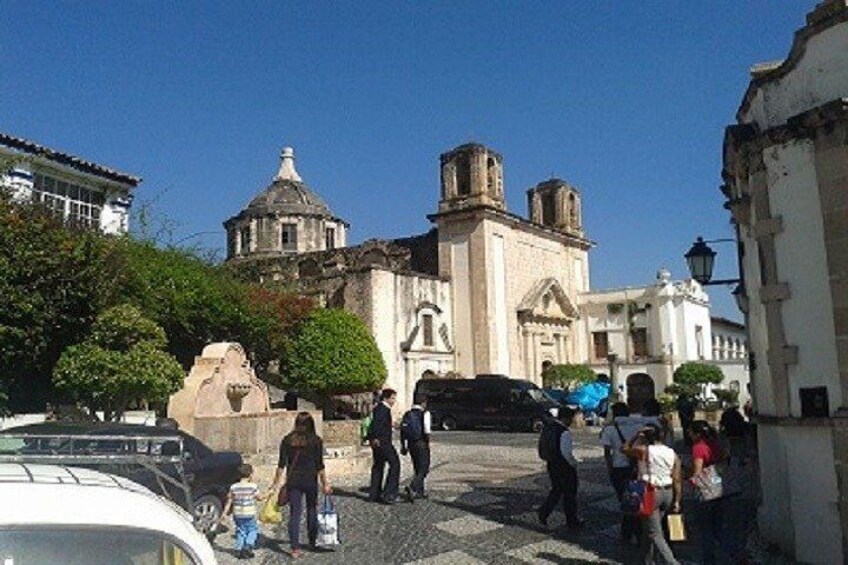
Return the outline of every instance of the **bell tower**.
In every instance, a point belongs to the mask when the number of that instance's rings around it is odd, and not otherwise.
[[[503,159],[501,155],[478,143],[470,143],[454,148],[440,156],[441,170],[441,197],[439,205],[439,213],[478,207],[482,206],[505,210],[503,183]]]
[[[532,222],[577,235],[583,236],[580,199],[580,195],[577,189],[561,179],[554,178],[543,182],[527,191],[529,215]]]

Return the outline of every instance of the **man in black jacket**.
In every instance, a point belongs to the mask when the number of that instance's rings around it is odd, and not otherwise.
[[[393,504],[398,501],[400,470],[400,463],[397,451],[392,444],[392,420],[391,409],[396,401],[396,392],[391,389],[384,389],[380,396],[380,401],[374,408],[372,412],[372,421],[367,437],[372,449],[373,461],[371,473],[371,477],[369,501]],[[389,466],[389,472],[384,487],[383,482],[384,469],[387,462]]]

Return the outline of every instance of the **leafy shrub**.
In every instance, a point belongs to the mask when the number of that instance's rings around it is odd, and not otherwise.
[[[107,419],[118,418],[129,406],[150,403],[162,403],[182,386],[184,372],[175,358],[163,350],[165,344],[164,331],[142,315],[135,307],[123,305],[107,310],[97,318],[89,338],[81,344],[70,346],[63,352],[54,369],[54,383],[58,391],[63,392],[71,399],[82,403],[93,412],[103,410]]]
[[[286,343],[281,374],[282,386],[303,393],[312,393],[326,400],[330,395],[359,393],[375,390],[385,383],[387,371],[381,354],[372,335],[362,321],[351,313],[335,309],[315,309],[300,325],[293,338]]]
[[[558,364],[547,367],[543,372],[543,382],[544,386],[549,388],[554,387],[570,388],[584,383],[593,382],[597,377],[594,371],[587,364]]]

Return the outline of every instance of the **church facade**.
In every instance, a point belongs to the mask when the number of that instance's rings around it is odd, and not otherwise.
[[[504,192],[502,156],[481,144],[466,144],[440,155],[441,195],[437,210],[428,217],[435,227],[425,234],[393,240],[369,240],[357,246],[346,246],[348,223],[333,214],[327,205],[304,183],[295,168],[293,150],[283,149],[280,168],[272,183],[241,212],[226,221],[229,263],[259,279],[285,281],[327,306],[343,308],[358,315],[371,330],[388,366],[387,386],[397,389],[401,406],[409,406],[417,379],[454,373],[471,378],[477,374],[504,374],[541,383],[541,372],[547,364],[586,362],[588,348],[577,306],[577,296],[588,290],[589,268],[588,252],[593,243],[585,237],[582,225],[580,191],[563,180],[551,179],[527,190],[528,218],[507,211]]]

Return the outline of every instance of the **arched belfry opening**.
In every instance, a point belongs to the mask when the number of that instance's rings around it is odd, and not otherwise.
[[[503,194],[503,159],[499,154],[480,144],[470,143],[458,147],[441,155],[441,200],[439,206],[439,212],[483,206],[504,210],[505,206]]]

